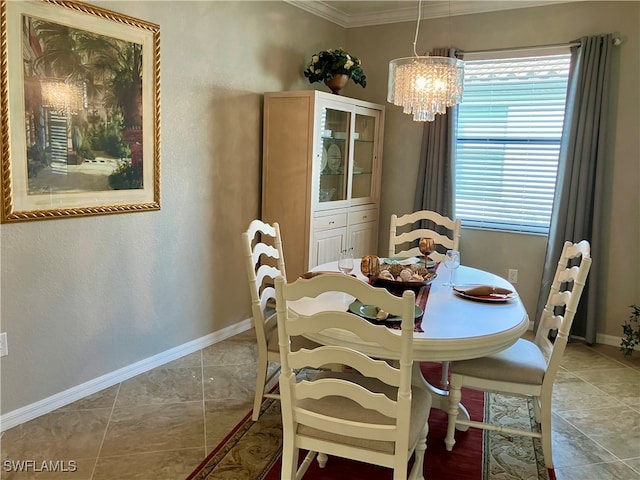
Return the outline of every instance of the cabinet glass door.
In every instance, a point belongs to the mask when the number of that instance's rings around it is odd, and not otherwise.
[[[322,160],[320,174],[319,203],[346,200],[348,193],[348,181],[351,114],[350,112],[323,107],[321,119]]]
[[[354,148],[353,165],[351,173],[351,179],[352,185],[351,198],[355,199],[362,198],[368,198],[372,196],[373,189],[376,148],[375,142],[377,115],[374,113],[369,114],[365,113],[356,113],[355,118]]]

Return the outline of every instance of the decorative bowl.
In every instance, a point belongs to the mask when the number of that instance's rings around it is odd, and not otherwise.
[[[390,293],[399,294],[406,290],[411,290],[418,293],[421,288],[431,283],[438,275],[434,272],[429,272],[424,281],[401,281],[393,280],[377,277],[371,277],[369,282],[372,286],[386,288]]]

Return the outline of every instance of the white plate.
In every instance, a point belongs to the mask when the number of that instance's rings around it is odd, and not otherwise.
[[[372,305],[366,305],[362,304],[359,300],[356,300],[349,305],[349,311],[355,314],[363,317],[369,320],[380,322],[401,322],[401,317],[390,315],[384,320],[376,320],[377,311],[376,307]],[[421,308],[416,305],[415,307],[414,314],[415,318],[419,317],[423,312]]]
[[[326,148],[323,148],[322,159],[320,172],[323,172],[325,169],[327,165],[328,161],[328,154]]]
[[[342,161],[342,153],[340,149],[336,144],[332,144],[327,150],[328,158],[328,167],[332,174],[336,174],[340,173],[340,169]]]
[[[463,292],[452,289],[453,293],[458,296],[467,299],[480,302],[495,303],[505,303],[518,297],[518,295],[515,291],[510,294],[496,294],[476,296],[477,295],[469,295]],[[456,285],[459,287],[470,287],[474,285]]]

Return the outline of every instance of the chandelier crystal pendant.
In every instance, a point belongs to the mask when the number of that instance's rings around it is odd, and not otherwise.
[[[428,56],[417,56],[416,48],[421,12],[421,0],[419,1],[418,16],[414,44],[414,56],[395,59],[389,62],[388,92],[387,101],[396,105],[403,107],[403,113],[412,114],[414,121],[433,121],[436,114],[446,113],[446,108],[460,103],[462,99],[464,74],[464,62],[454,57]]]

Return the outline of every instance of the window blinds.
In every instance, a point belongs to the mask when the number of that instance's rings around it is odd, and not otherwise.
[[[570,54],[537,57],[465,61],[464,97],[458,112],[455,173],[455,199],[456,217],[461,218],[464,226],[543,234],[548,233],[553,200],[564,116]]]

